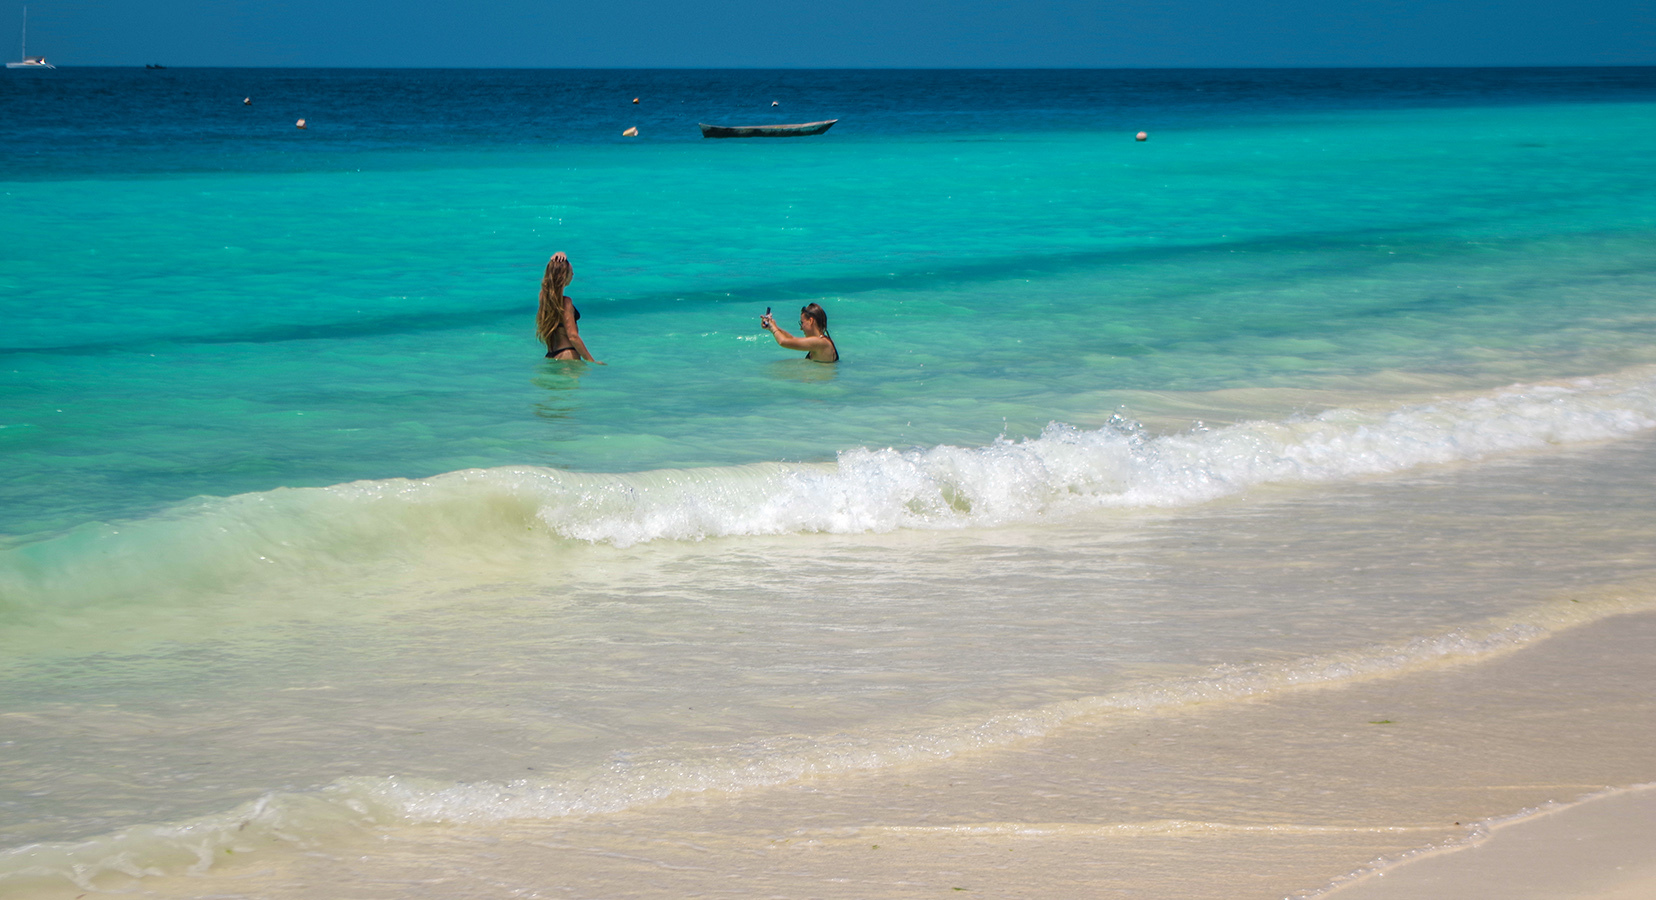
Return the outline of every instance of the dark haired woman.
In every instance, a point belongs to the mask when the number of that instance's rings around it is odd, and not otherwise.
[[[573,279],[573,268],[563,252],[553,254],[546,267],[541,285],[535,335],[547,346],[546,358],[562,360],[585,360],[603,365],[591,355],[579,334],[577,324],[580,316],[571,299],[563,294],[564,289]]]
[[[774,317],[767,313],[761,317],[761,326],[772,334],[778,345],[790,349],[807,351],[806,358],[819,362],[832,363],[840,361],[837,347],[827,330],[827,314],[819,304],[814,302],[802,308],[800,315],[800,327],[804,335],[797,338],[775,324]]]

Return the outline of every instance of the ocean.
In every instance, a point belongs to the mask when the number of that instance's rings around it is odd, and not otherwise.
[[[1027,896],[1315,896],[1370,863],[1471,839],[1464,829],[1541,805],[1656,781],[1656,718],[1635,673],[1656,591],[1656,69],[812,71],[63,69],[0,80],[0,893],[41,898],[114,890],[157,896],[918,896],[964,889]],[[604,366],[546,360],[532,332],[540,274],[553,251],[570,257],[583,338]],[[775,346],[757,318],[823,304],[843,361],[823,366]],[[1414,734],[1412,769],[1393,771],[1402,708],[1447,696],[1456,730]],[[696,125],[840,120],[821,137],[707,141]]]

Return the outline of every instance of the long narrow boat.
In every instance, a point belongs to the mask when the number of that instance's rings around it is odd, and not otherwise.
[[[698,124],[705,138],[787,137],[823,134],[839,120],[835,119],[810,123],[748,126],[726,126]]]

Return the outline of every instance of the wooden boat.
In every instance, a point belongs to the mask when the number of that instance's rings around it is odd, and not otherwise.
[[[810,123],[748,126],[726,126],[698,124],[705,138],[787,137],[823,134],[839,120],[835,119]]]

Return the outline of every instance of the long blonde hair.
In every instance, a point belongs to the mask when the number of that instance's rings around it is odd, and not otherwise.
[[[573,275],[572,267],[563,251],[553,254],[546,266],[541,285],[536,323],[536,337],[551,350],[550,339],[564,324],[564,310],[568,301],[563,294],[564,288],[572,281]]]

